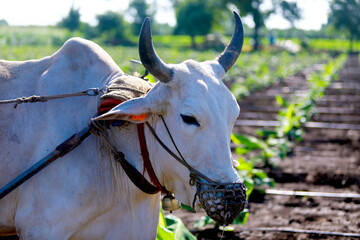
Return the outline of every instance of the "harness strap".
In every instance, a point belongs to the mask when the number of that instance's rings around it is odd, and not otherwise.
[[[139,189],[148,194],[154,194],[160,191],[163,193],[170,193],[165,187],[161,185],[157,177],[150,161],[149,154],[147,148],[144,131],[144,124],[138,124],[137,127],[139,143],[140,145],[141,155],[143,159],[144,173],[142,174],[128,162],[125,158],[123,153],[117,150],[115,146],[105,137],[102,131],[102,127],[94,122],[98,130],[95,134],[101,137],[108,146],[112,152],[114,156],[116,161],[120,163],[122,167],[130,179]],[[106,98],[99,106],[98,109],[98,114],[103,114],[107,112],[113,108],[117,105],[123,102],[122,100],[110,98]],[[146,180],[144,176],[145,171],[147,171],[149,175],[151,182],[155,185],[153,185]],[[117,121],[106,121],[105,123],[108,127],[108,124],[112,125]]]
[[[190,172],[190,185],[195,185],[195,180],[200,181],[199,177],[205,180],[210,183],[214,183],[216,182],[207,177],[203,174],[189,165],[182,156],[180,153],[181,158],[177,156],[174,152],[169,149],[165,144],[158,136],[155,131],[152,127],[147,121],[146,124],[150,131],[161,146],[175,159],[180,163],[186,167]],[[163,123],[165,124],[166,128],[174,146],[177,146],[176,145],[172,138],[171,134],[168,129],[166,124],[164,120]],[[177,147],[176,147],[177,151],[178,151]]]
[[[115,160],[120,163],[127,175],[130,179],[139,189],[145,193],[150,194],[150,195],[158,193],[159,191],[158,187],[154,186],[146,180],[142,174],[134,167],[124,158],[124,154],[121,152],[117,152],[119,153],[115,155]]]
[[[137,124],[138,137],[141,151],[141,155],[143,159],[144,165],[144,170],[146,169],[149,175],[151,181],[162,193],[169,194],[169,191],[162,185],[160,183],[157,177],[150,161],[149,154],[147,148],[145,136],[144,131],[144,123],[139,123],[141,124]]]
[[[95,129],[91,132],[95,135],[99,136],[108,147],[111,151],[114,157],[116,162],[120,163],[120,164],[127,175],[134,184],[135,185],[141,190],[145,193],[150,194],[154,194],[160,191],[159,190],[156,186],[154,186],[145,179],[142,174],[125,159],[125,156],[123,152],[117,150],[115,146],[106,138],[103,132],[103,128],[100,126],[95,122],[93,122]]]

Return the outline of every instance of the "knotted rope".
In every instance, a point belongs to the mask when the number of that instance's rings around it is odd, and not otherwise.
[[[64,98],[82,96],[95,96],[102,92],[102,89],[96,88],[91,88],[86,90],[73,93],[65,94],[61,94],[45,96],[37,96],[35,95],[27,97],[20,97],[15,99],[5,100],[0,100],[0,104],[6,104],[15,103],[13,108],[17,108],[18,105],[22,103],[29,103],[42,102],[46,102],[50,100],[52,100]]]

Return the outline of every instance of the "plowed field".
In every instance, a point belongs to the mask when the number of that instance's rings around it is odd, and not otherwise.
[[[328,87],[324,97],[317,104],[317,112],[306,126],[302,142],[296,143],[293,152],[274,169],[266,169],[270,177],[275,178],[277,190],[303,191],[333,193],[342,193],[360,194],[360,67],[358,55],[351,55],[339,74],[339,78]],[[235,225],[235,232],[224,232],[224,239],[357,239],[360,234],[360,198],[350,196],[340,197],[277,195],[270,194],[262,195],[254,193],[249,201],[250,214],[248,222],[244,226]],[[239,102],[241,109],[239,120],[233,131],[254,135],[257,128],[272,128],[276,122],[276,116],[279,109],[276,105],[275,96],[279,94],[286,98],[306,93],[307,87],[306,76],[312,72],[320,69],[322,65],[315,65],[275,85],[255,93]],[[220,239],[221,232],[210,227],[202,230],[194,230],[199,239]],[[204,213],[193,214],[183,211],[175,214],[181,217],[189,229],[194,229],[192,222]]]

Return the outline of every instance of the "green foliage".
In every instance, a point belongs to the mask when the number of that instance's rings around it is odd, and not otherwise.
[[[328,64],[324,66],[323,71],[311,74],[308,79],[309,85],[309,89],[305,95],[301,98],[293,99],[289,102],[284,99],[280,96],[276,97],[278,104],[283,107],[278,114],[278,119],[279,125],[272,131],[258,130],[257,132],[260,138],[240,134],[238,135],[233,134],[231,139],[238,146],[235,150],[237,154],[241,156],[239,160],[240,166],[237,168],[251,173],[254,173],[250,171],[253,167],[251,162],[264,163],[262,164],[272,166],[277,165],[278,159],[282,159],[290,152],[294,141],[302,141],[301,135],[303,134],[303,126],[311,117],[315,111],[316,101],[323,96],[326,87],[330,85],[333,79],[336,78],[336,73],[344,63],[346,59],[346,55],[342,55],[334,61],[330,60]],[[244,158],[244,155],[248,156],[250,162]],[[262,180],[260,183],[264,183],[263,177]],[[264,182],[267,182],[266,177]]]
[[[0,19],[0,26],[7,26],[8,24],[6,20],[4,19]]]
[[[194,228],[196,228],[198,229],[203,227],[207,225],[214,225],[221,230],[228,231],[233,231],[234,229],[233,227],[229,226],[223,227],[225,226],[221,226],[213,220],[208,216],[206,215],[207,216],[202,216],[197,220],[194,223]],[[235,218],[233,223],[231,224],[241,224],[241,225],[245,224],[247,220],[249,215],[249,211],[248,209],[244,209],[244,211],[242,212]]]
[[[198,229],[210,224],[216,224],[216,222],[210,218],[210,217],[206,215],[207,216],[202,216],[197,220],[194,222],[194,227]]]
[[[147,17],[152,17],[153,15],[154,14],[149,12],[149,7],[148,3],[144,0],[131,0],[129,4],[129,12],[130,10],[132,16],[134,16],[134,20],[132,24],[132,32],[134,35],[138,35],[140,31],[142,24],[143,20]]]
[[[324,53],[320,54],[311,54],[307,52],[302,52],[294,55],[284,51],[282,52],[254,52],[250,54],[241,54],[238,60],[225,76],[225,81],[231,81],[236,80],[232,85],[231,91],[235,96],[238,99],[248,95],[252,92],[261,88],[269,86],[289,76],[310,65],[325,59],[329,58],[329,55]]]
[[[255,187],[266,186],[274,187],[275,183],[273,179],[269,178],[266,173],[262,170],[258,169],[254,167],[254,159],[250,160],[240,157],[238,160],[239,165],[236,168],[238,175],[245,185],[247,189],[247,198],[250,196]],[[254,144],[254,142],[260,142],[255,140],[249,136],[250,140],[246,139],[246,137],[240,135],[236,135],[236,137],[233,133],[231,139],[235,144],[239,144],[235,150],[246,148],[254,150],[262,147],[262,144]],[[214,225],[218,228],[223,228],[208,216],[203,216],[195,222],[194,225],[195,228],[199,228],[203,227],[207,225]],[[246,209],[238,215],[234,220],[232,224],[245,224],[248,218],[250,210]],[[228,231],[232,231],[234,229],[226,227],[222,230]]]
[[[194,48],[196,47],[195,36],[200,35],[205,35],[209,33],[211,29],[213,20],[214,19],[213,14],[211,10],[206,2],[199,0],[189,0],[181,3],[178,8],[176,12],[177,24],[174,33],[177,34],[185,34],[191,37],[192,41],[192,47]]]
[[[253,40],[254,38],[254,47],[253,45],[254,50],[259,50],[260,48],[260,36],[259,38],[260,32],[259,34],[260,28],[261,28],[265,25],[265,21],[275,10],[273,5],[271,9],[266,10],[262,10],[261,6],[264,2],[264,0],[226,0],[224,1],[228,4],[233,4],[239,9],[242,16],[250,15],[255,24],[254,29]]]
[[[353,40],[360,39],[360,11],[359,13],[360,5],[360,0],[332,0],[330,6],[331,9],[329,17],[329,21],[332,26],[337,31],[341,30],[349,37],[350,43],[350,51],[353,51],[352,44]]]
[[[77,32],[70,32],[65,29],[61,29],[53,27],[36,27],[4,26],[0,26],[0,38],[1,54],[5,47],[15,48],[18,46],[24,46],[24,48],[29,48],[29,52],[32,49],[28,46],[60,46],[69,38],[73,36],[82,36]],[[43,53],[46,54],[46,51]]]
[[[59,27],[61,27],[71,30],[69,31],[74,31],[80,28],[80,14],[79,9],[74,9],[74,7],[72,6],[67,17],[63,18],[58,24]]]
[[[166,228],[166,224],[164,216],[162,211],[160,211],[158,227],[157,228],[157,235],[156,240],[162,240],[175,239],[175,233],[170,230]]]
[[[236,144],[235,152],[240,156],[238,160],[238,165],[236,168],[238,175],[245,185],[247,189],[247,198],[250,196],[255,187],[264,186],[264,185],[274,187],[275,183],[273,179],[269,178],[267,174],[262,170],[254,167],[254,163],[257,159],[251,156],[249,159],[245,159],[243,155],[250,152],[259,150],[263,151],[264,155],[269,157],[273,154],[264,141],[251,136],[247,136],[233,133],[231,137],[232,142]],[[222,227],[213,220],[207,216],[203,216],[195,222],[194,225],[195,228],[199,228],[203,227],[207,225],[214,225],[218,228]],[[248,218],[249,212],[250,210],[246,209],[238,215],[234,220],[233,224],[245,224]],[[231,228],[225,228],[225,231],[233,229]]]
[[[270,179],[264,171],[253,166],[260,163],[273,166],[278,163],[278,158],[283,159],[291,149],[293,141],[301,141],[302,128],[305,122],[309,120],[313,112],[316,100],[322,97],[326,87],[331,84],[332,79],[336,78],[336,73],[344,63],[346,59],[346,55],[342,55],[334,61],[330,61],[321,72],[312,74],[308,79],[310,86],[306,95],[300,99],[294,99],[290,102],[284,100],[281,96],[277,96],[277,102],[285,108],[279,112],[278,119],[280,123],[273,131],[257,131],[261,138],[240,134],[232,134],[231,138],[232,142],[236,145],[235,152],[240,156],[238,160],[239,165],[236,168],[240,177],[248,189],[247,196],[251,194],[254,189],[264,185],[272,187],[276,184],[272,179]],[[239,223],[244,224],[246,221],[249,213],[245,211],[237,217],[233,224]],[[197,226],[201,226],[213,223],[208,218],[204,218],[197,221]]]
[[[254,150],[261,150],[261,155],[266,158],[274,156],[274,152],[270,149],[264,141],[255,137],[247,135],[233,134],[232,133],[231,140],[238,146],[235,150],[236,153],[240,155],[250,152]]]
[[[169,239],[178,240],[196,240],[196,238],[186,227],[181,220],[181,219],[175,216],[169,215],[165,217],[164,216],[162,211],[160,211],[160,215],[156,240],[171,240]]]
[[[172,215],[169,215],[165,217],[165,221],[168,229],[174,233],[175,234],[175,238],[173,239],[186,240],[195,240],[196,238],[185,226],[181,220],[181,219],[177,217]]]
[[[318,52],[320,51],[335,52],[346,52],[350,49],[351,45],[351,44],[348,39],[343,39],[341,36],[337,36],[337,38],[327,38],[329,39],[321,38],[310,38],[306,40],[307,47],[309,50]],[[360,51],[360,41],[355,41],[355,39],[352,43],[353,52],[354,51]],[[296,38],[293,38],[292,41],[298,44],[302,44],[301,43],[300,39]]]
[[[297,3],[295,2],[282,1],[280,4],[280,7],[282,12],[282,16],[294,27],[294,22],[300,19],[301,19],[301,10],[297,7]]]
[[[53,46],[45,45],[41,47],[42,46],[33,46],[28,45],[24,46],[5,46],[1,48],[0,55],[0,59],[3,59],[17,61],[33,59],[38,59],[51,55],[59,49]]]
[[[118,45],[120,44],[127,45],[131,44],[127,37],[127,30],[126,32],[127,27],[126,24],[123,19],[123,16],[116,12],[110,11],[106,12],[97,16],[98,23],[97,28],[99,32],[100,33],[101,33],[100,37],[100,41],[111,45]]]

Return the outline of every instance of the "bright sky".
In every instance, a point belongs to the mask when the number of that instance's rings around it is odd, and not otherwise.
[[[96,15],[101,14],[108,10],[124,12],[128,6],[129,0],[0,0],[0,19],[4,19],[11,25],[54,25],[67,15],[73,3],[76,8],[80,8],[81,20],[96,25]],[[298,0],[298,5],[303,11],[303,19],[296,24],[298,28],[319,30],[322,24],[327,23],[327,16],[329,9],[328,0]],[[155,17],[156,21],[163,23],[167,22],[171,25],[175,25],[175,20],[174,13],[168,0],[151,0],[148,2],[156,2],[157,15]],[[273,15],[266,23],[267,27],[272,28],[286,28],[290,26],[280,15]],[[251,26],[253,25],[251,18],[245,18],[244,22]]]

